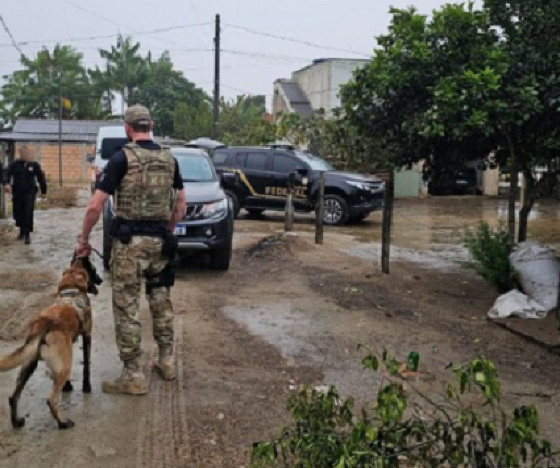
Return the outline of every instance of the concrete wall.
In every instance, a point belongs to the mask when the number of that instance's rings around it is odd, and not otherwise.
[[[412,169],[413,170],[407,170],[395,171],[394,176],[394,194],[395,198],[407,198],[412,197],[416,198],[420,196],[422,185],[422,174],[416,170]]]
[[[63,184],[76,184],[88,182],[92,181],[93,171],[93,165],[87,162],[87,154],[94,155],[95,149],[94,144],[68,142],[63,144],[62,151],[62,178]],[[53,184],[59,182],[59,148],[58,143],[44,142],[16,142],[15,147],[16,155],[19,155],[19,148],[24,144],[35,151],[36,157],[46,175],[48,183]]]
[[[361,66],[365,66],[366,62],[349,59],[339,59],[335,60],[327,60],[315,63],[301,70],[294,72],[292,76],[302,89],[308,98],[314,110],[324,108],[328,116],[333,108],[340,107],[341,103],[339,94],[341,86],[347,83],[352,77],[355,70]]]
[[[498,196],[499,192],[499,169],[497,168],[495,169],[487,169],[482,172],[482,189],[484,195],[493,196]]]
[[[299,85],[307,97],[313,109],[316,110],[323,108],[330,111],[329,103],[330,104],[328,91],[331,87],[331,69],[330,62],[325,61],[317,63],[293,73],[293,78]]]

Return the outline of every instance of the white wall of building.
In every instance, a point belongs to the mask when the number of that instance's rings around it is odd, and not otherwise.
[[[324,108],[328,115],[333,108],[340,107],[341,103],[339,94],[341,86],[347,83],[352,77],[355,70],[361,66],[364,66],[367,62],[359,60],[345,59],[327,59],[323,61],[318,61],[309,66],[297,71],[293,73],[293,78],[299,85],[308,98],[313,109],[316,110]]]

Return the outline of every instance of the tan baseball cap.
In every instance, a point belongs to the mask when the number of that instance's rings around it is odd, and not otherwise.
[[[151,121],[149,110],[145,107],[141,105],[137,104],[126,109],[124,118],[125,122],[131,125],[135,124],[140,125],[149,125]]]

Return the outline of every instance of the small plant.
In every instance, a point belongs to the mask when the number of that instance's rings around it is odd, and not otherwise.
[[[384,352],[381,359],[371,353],[362,360],[363,367],[376,371],[382,366],[384,373],[372,412],[362,410],[358,415],[354,414],[352,397],[343,401],[333,386],[326,393],[307,388],[301,390],[289,399],[288,408],[293,417],[293,424],[283,429],[278,439],[254,444],[251,453],[251,467],[339,468],[454,467],[491,468],[558,467],[550,443],[538,437],[538,413],[533,406],[525,406],[515,409],[510,418],[500,403],[500,385],[495,367],[490,361],[481,357],[454,369],[457,383],[448,383],[443,394],[431,397],[422,393],[408,382],[409,393],[398,379],[399,363]]]
[[[497,287],[498,291],[502,293],[508,291],[516,286],[516,281],[515,272],[509,258],[512,248],[507,231],[501,226],[494,230],[485,222],[481,222],[477,228],[466,233],[464,239],[464,243],[470,252],[475,270],[486,280]]]

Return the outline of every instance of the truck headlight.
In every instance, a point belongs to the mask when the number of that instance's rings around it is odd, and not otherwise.
[[[222,216],[226,213],[228,204],[227,203],[227,199],[222,199],[222,200],[215,202],[204,204],[201,213],[202,218],[207,219],[213,218],[217,218]]]
[[[347,181],[347,185],[348,184],[359,189],[359,190],[368,191],[369,191],[370,188],[368,184],[361,182],[351,181]]]

